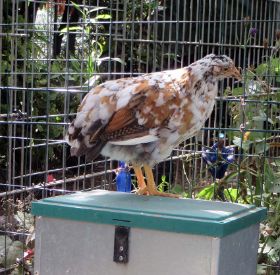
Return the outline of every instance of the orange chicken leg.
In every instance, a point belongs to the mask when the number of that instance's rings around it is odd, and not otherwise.
[[[134,168],[135,175],[137,179],[138,187],[137,194],[142,195],[147,194],[147,188],[142,171],[141,167],[137,165],[133,165],[133,170]]]
[[[144,168],[147,181],[147,188],[149,195],[157,196],[170,197],[174,198],[178,198],[181,196],[174,194],[162,192],[159,192],[156,187],[153,174],[151,167],[145,164],[144,163]]]

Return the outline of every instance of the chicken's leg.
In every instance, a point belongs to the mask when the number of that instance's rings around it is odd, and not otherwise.
[[[180,196],[175,194],[160,192],[157,190],[154,179],[153,173],[151,167],[145,164],[144,163],[144,167],[147,183],[147,188],[149,195],[160,196],[176,198],[179,198]]]
[[[147,188],[142,171],[141,167],[137,165],[133,165],[135,164],[132,165],[135,173],[135,175],[137,179],[138,187],[137,194],[142,195],[147,193]]]

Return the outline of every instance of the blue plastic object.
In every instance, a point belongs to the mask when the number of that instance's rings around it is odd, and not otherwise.
[[[119,163],[119,167],[117,172],[116,181],[117,191],[122,192],[131,192],[131,175],[129,171],[129,169],[123,161],[120,161]]]
[[[203,159],[209,166],[208,170],[212,175],[215,178],[219,179],[223,178],[227,169],[229,164],[231,164],[234,160],[235,159],[234,154],[234,148],[230,147],[227,147],[223,146],[223,142],[217,142],[209,149],[203,148],[202,157]]]

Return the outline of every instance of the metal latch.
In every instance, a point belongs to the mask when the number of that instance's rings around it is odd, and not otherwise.
[[[113,261],[119,263],[127,263],[128,261],[129,238],[130,227],[120,226],[116,226],[115,229],[114,249],[114,254]]]

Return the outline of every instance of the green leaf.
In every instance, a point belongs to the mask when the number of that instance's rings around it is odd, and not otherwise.
[[[103,63],[101,62],[108,61],[115,61],[120,63],[124,65],[126,64],[123,60],[119,58],[104,57],[102,58],[97,58],[96,61],[98,66],[99,66]]]
[[[35,139],[31,138],[29,144],[30,147],[34,146],[34,140]]]
[[[105,9],[107,9],[107,7],[103,6],[105,7],[97,7],[89,10],[88,13],[90,13]]]
[[[271,66],[273,67],[275,72],[279,72],[280,68],[280,58],[273,58],[269,61],[271,62]]]
[[[274,159],[273,162],[269,163],[272,165],[276,167],[278,167],[278,165],[280,169],[280,159]]]
[[[47,78],[42,78],[44,79],[40,79],[39,81],[36,82],[40,85],[38,86],[46,86],[47,84]]]
[[[258,116],[254,116],[252,119],[252,120],[257,121],[263,122],[267,121],[271,123],[271,124],[275,124],[274,123],[271,118],[268,117],[266,113],[265,114],[263,110],[259,110],[259,114]]]
[[[199,192],[196,196],[196,198],[210,200],[214,197],[214,184],[210,184],[212,185],[206,187]]]
[[[276,173],[274,171],[271,165],[266,158],[264,165],[264,180],[265,188],[267,192],[275,192],[279,191],[280,183],[280,176]]]
[[[31,214],[26,212],[18,211],[17,212],[14,216],[15,218],[18,222],[21,227],[25,227],[24,228],[29,230],[34,224],[34,216]]]
[[[90,90],[97,85],[100,78],[100,76],[99,75],[95,75],[91,77],[83,84],[82,89],[87,90],[87,91]]]
[[[61,117],[57,116],[55,118],[56,123],[57,122],[61,122],[62,121]]]
[[[256,76],[255,75],[252,71],[247,69],[246,72],[246,80],[251,79],[252,79]]]
[[[56,92],[49,92],[49,97],[50,101],[56,100],[56,99],[58,95],[58,93]]]
[[[93,61],[91,53],[88,57],[87,68],[87,73],[89,74],[93,74],[94,72],[94,68]]]
[[[237,200],[238,194],[238,189],[234,188],[226,188],[224,191],[225,197],[226,197],[228,201],[235,202]]]
[[[85,30],[85,32],[88,36],[91,32],[91,28],[90,27],[86,27]]]
[[[268,65],[265,63],[261,64],[255,69],[255,71],[258,76],[265,76],[263,75],[267,74]]]
[[[171,188],[171,192],[173,193],[180,194],[185,193],[182,186],[180,185],[175,185],[175,186]]]
[[[276,240],[274,244],[274,248],[280,251],[280,235]]]
[[[17,258],[22,258],[23,254],[24,246],[22,242],[18,241],[14,241],[10,247],[9,248],[7,254],[6,262],[7,266],[9,266],[16,263]]]
[[[241,171],[235,171],[228,174],[223,178],[223,181],[227,183],[231,183],[233,179],[234,179],[239,176],[239,174],[241,175],[248,172],[247,170],[241,169],[239,170]]]
[[[59,72],[60,74],[61,70],[61,66],[60,63],[56,62],[53,62],[51,66],[51,72],[54,73],[58,73]]]
[[[49,146],[48,151],[48,158],[51,159],[54,157],[54,152],[53,147]]]
[[[126,65],[126,62],[119,58],[111,58],[111,60],[121,63],[122,65]]]
[[[5,257],[6,257],[5,253],[7,252],[9,248],[12,244],[12,239],[9,237],[4,235],[0,235],[0,266],[3,265],[4,265],[5,261]]]
[[[76,57],[71,56],[70,57],[72,60],[70,64],[71,67],[73,68],[74,72],[80,72],[81,70],[81,62],[77,59],[74,58]]]
[[[102,44],[95,40],[92,40],[91,44],[93,45],[91,45],[92,51],[90,55],[94,58],[93,59],[99,58],[102,55],[104,48]]]
[[[37,131],[42,132],[45,130],[43,128],[42,125],[38,124],[36,128]]]
[[[166,180],[166,176],[164,175],[161,176],[161,181],[159,185],[158,186],[158,190],[161,192],[163,192],[166,186],[167,188],[168,186],[168,182]]]
[[[50,130],[51,134],[54,138],[56,138],[60,137],[63,131],[63,129],[59,127],[52,125],[54,126],[50,126]],[[49,148],[50,150],[50,147]]]
[[[104,20],[113,18],[110,16],[112,15],[106,14],[99,14],[101,15],[97,15],[94,19],[96,20],[103,19]]]
[[[278,58],[270,58],[267,63],[260,64],[255,70],[257,75],[260,76],[264,76],[276,73],[277,74],[280,70],[280,59]]]
[[[233,144],[246,151],[248,151],[250,147],[250,146],[253,142],[249,140],[244,141],[244,139],[242,142],[242,139],[238,137],[234,136],[233,143]]]
[[[244,88],[242,87],[237,87],[239,88],[235,88],[232,90],[232,94],[235,96],[242,95],[244,91]]]
[[[70,31],[77,31],[78,30],[83,31],[84,29],[82,27],[78,26],[73,26],[71,27],[66,27],[60,30],[61,34],[61,35],[66,33]]]
[[[76,9],[81,13],[82,13],[84,17],[86,17],[86,13],[80,8],[79,4],[76,3],[72,1],[71,2]]]
[[[257,121],[261,121],[262,122],[266,121],[267,118],[262,116],[255,116],[251,118],[253,119],[251,120]]]
[[[261,140],[263,141],[255,142],[254,147],[254,152],[257,154],[262,154],[269,150],[270,148],[269,142],[268,144],[266,140]]]
[[[279,250],[274,248],[272,249],[267,253],[269,254],[267,254],[271,261],[276,263],[277,262],[279,261]]]
[[[258,264],[257,267],[257,275],[266,275],[267,273],[267,265],[263,264]]]

